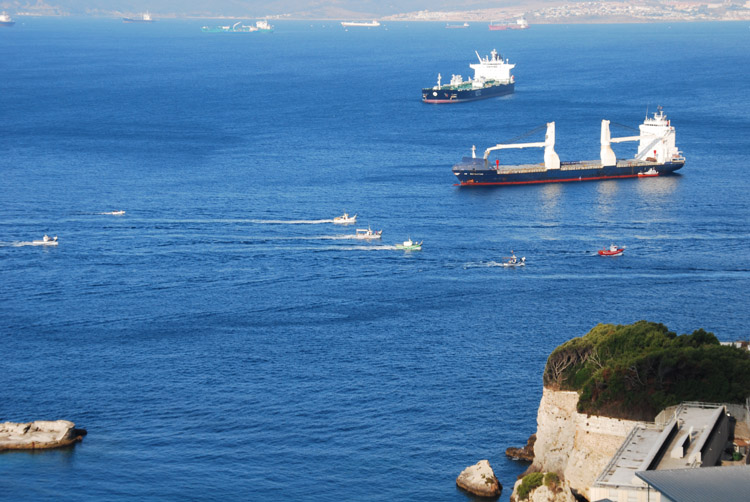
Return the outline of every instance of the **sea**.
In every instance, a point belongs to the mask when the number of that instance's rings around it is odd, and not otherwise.
[[[545,359],[554,348],[602,323],[659,322],[680,335],[703,327],[723,341],[748,340],[750,101],[750,27],[747,22],[572,25],[532,25],[530,30],[490,32],[484,22],[448,31],[443,23],[385,22],[377,29],[345,29],[336,22],[273,21],[273,34],[202,33],[201,26],[222,21],[160,19],[152,24],[124,24],[117,19],[18,17],[16,26],[0,34],[0,421],[71,420],[89,434],[70,449],[0,453],[0,500],[111,500],[468,501],[454,481],[463,468],[488,458],[504,489],[500,500],[507,501],[515,479],[528,465],[505,458],[506,447],[523,445],[535,429]],[[673,177],[505,187],[457,187],[450,167],[466,156],[555,121],[560,160],[599,159],[600,120],[612,120],[612,136],[629,136],[660,105],[668,116],[687,164]],[[517,67],[515,95],[461,104],[422,104],[420,90],[454,74],[473,75],[468,65],[494,48]],[[543,162],[541,149],[502,152],[501,162]],[[596,251],[612,243],[627,247],[623,256],[603,259]],[[356,241],[356,228],[383,230],[380,241]],[[422,251],[406,252],[394,246],[408,238],[424,242]],[[527,259],[523,269],[500,266],[512,252]],[[357,213],[357,225],[333,225],[333,216]],[[636,143],[614,145],[618,157],[634,157]],[[58,247],[31,246],[45,234],[59,237]],[[522,141],[543,141],[542,131]]]

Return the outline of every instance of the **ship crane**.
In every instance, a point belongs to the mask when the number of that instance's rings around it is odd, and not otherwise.
[[[555,122],[548,122],[547,129],[544,142],[505,144],[498,144],[485,150],[484,156],[484,160],[487,161],[489,154],[493,151],[508,149],[539,148],[544,148],[544,164],[546,169],[560,169],[560,161],[559,157],[554,150],[555,140]],[[473,156],[475,156],[475,152],[473,149]]]

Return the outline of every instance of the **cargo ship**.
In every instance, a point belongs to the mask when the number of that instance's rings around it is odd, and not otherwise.
[[[153,23],[154,21],[151,16],[149,12],[145,12],[139,17],[135,17],[131,18],[125,17],[122,18],[123,23]]]
[[[464,81],[461,75],[452,75],[450,84],[441,84],[441,74],[438,74],[437,85],[431,88],[422,88],[422,101],[426,103],[451,103],[471,101],[510,94],[514,92],[515,77],[510,72],[515,66],[504,59],[494,48],[489,56],[480,57],[477,51],[474,51],[480,63],[468,65],[474,70],[474,77]]]
[[[529,24],[524,18],[520,18],[513,22],[499,22],[491,21],[489,25],[489,31],[515,30],[521,30],[529,28]]]
[[[4,12],[0,14],[0,27],[11,27],[15,25],[15,21],[11,20],[13,19],[6,13]]]
[[[502,143],[486,149],[483,158],[476,158],[476,147],[472,147],[472,156],[463,158],[461,162],[453,166],[452,170],[460,186],[509,185],[648,177],[654,177],[673,173],[684,166],[685,158],[675,145],[675,129],[660,107],[653,117],[647,117],[639,127],[640,135],[612,138],[610,132],[610,121],[602,119],[600,160],[561,162],[555,151],[555,122],[546,123],[545,141],[533,143]],[[544,148],[544,162],[539,164],[501,165],[498,158],[494,163],[488,159],[493,151],[523,148]],[[633,159],[617,159],[610,144],[630,141],[639,141],[637,153]]]

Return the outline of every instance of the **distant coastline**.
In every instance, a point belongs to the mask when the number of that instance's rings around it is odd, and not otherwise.
[[[278,13],[237,12],[230,15],[207,12],[159,12],[158,5],[152,8],[155,18],[166,19],[246,19],[251,18],[277,20],[329,22],[362,19],[376,19],[382,22],[459,22],[488,23],[493,20],[511,20],[523,17],[532,25],[539,24],[592,24],[730,21],[750,21],[750,2],[731,1],[720,3],[711,3],[699,1],[688,1],[677,4],[658,1],[649,3],[633,2],[624,3],[615,1],[567,2],[561,0],[553,4],[532,2],[521,8],[513,6],[484,9],[444,11],[423,10],[383,15],[369,12],[357,12],[323,5],[319,8],[296,12]],[[43,2],[27,6],[13,13],[16,17],[57,17],[80,16],[98,18],[121,18],[125,13],[115,10],[89,9],[82,11],[66,7],[64,0],[61,5],[53,5]]]

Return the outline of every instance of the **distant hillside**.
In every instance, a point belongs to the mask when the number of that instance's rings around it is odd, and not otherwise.
[[[20,12],[45,14],[64,13],[70,15],[106,15],[114,13],[135,13],[149,11],[153,14],[174,17],[197,16],[259,17],[284,15],[295,18],[326,18],[335,19],[359,17],[365,18],[386,16],[406,12],[424,10],[462,10],[481,9],[521,5],[525,3],[521,0],[504,0],[496,1],[466,0],[459,3],[441,0],[430,2],[422,0],[406,0],[398,2],[384,2],[373,0],[272,0],[265,1],[253,0],[214,0],[210,2],[203,0],[124,0],[120,1],[106,0],[0,0],[0,9],[13,13]],[[535,0],[535,4],[561,3],[547,0]]]
[[[555,349],[549,357],[544,371],[544,384],[548,388],[579,391],[578,412],[640,420],[651,420],[661,409],[685,401],[698,401],[743,403],[750,394],[750,353],[745,350],[721,345],[713,334],[700,329],[689,335],[676,335],[661,324],[640,321],[631,325],[599,324],[584,336],[569,341]]]

